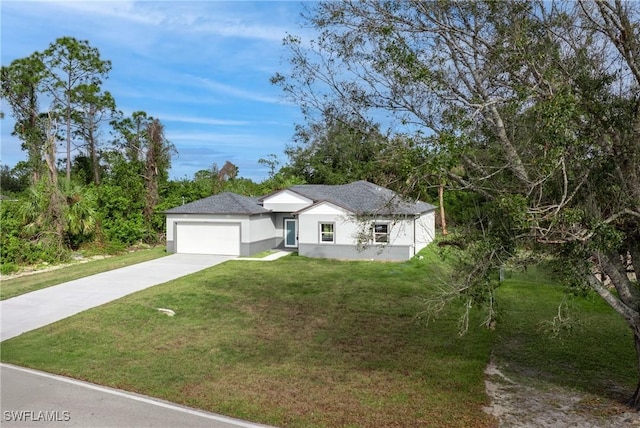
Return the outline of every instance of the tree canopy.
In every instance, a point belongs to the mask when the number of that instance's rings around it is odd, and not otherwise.
[[[640,261],[640,13],[637,3],[614,0],[566,2],[520,1],[454,1],[394,2],[369,0],[323,2],[309,9],[304,19],[319,35],[310,44],[292,35],[285,40],[293,72],[272,78],[300,106],[309,122],[324,116],[355,117],[362,123],[372,123],[375,117],[385,117],[388,135],[406,134],[423,153],[412,180],[446,180],[448,185],[477,195],[478,210],[464,236],[474,258],[451,292],[466,299],[493,302],[492,293],[497,284],[497,270],[508,260],[518,259],[525,248],[559,261],[568,284],[594,290],[624,318],[633,333],[640,362],[640,293],[632,270]],[[640,384],[631,403],[640,408]]]

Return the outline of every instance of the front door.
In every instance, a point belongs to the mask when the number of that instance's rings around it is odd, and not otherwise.
[[[285,232],[284,230],[285,235],[285,239],[284,241],[285,247],[292,248],[297,248],[298,244],[297,233],[297,219],[284,219]]]

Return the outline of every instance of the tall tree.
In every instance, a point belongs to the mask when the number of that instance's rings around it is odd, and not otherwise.
[[[45,74],[45,67],[36,54],[14,61],[8,66],[3,66],[0,71],[0,98],[4,99],[11,109],[11,113],[15,121],[13,133],[22,141],[22,149],[27,152],[27,164],[31,170],[32,182],[34,184],[39,181],[44,166],[43,159],[43,149],[45,138],[42,132],[43,127],[41,123],[42,118],[40,110],[40,97],[43,89],[42,84]]]
[[[290,174],[303,178],[308,184],[342,184],[358,180],[369,180],[374,181],[379,168],[378,161],[380,152],[384,146],[385,138],[379,131],[377,126],[362,121],[357,118],[346,118],[331,114],[325,114],[317,120],[311,121],[305,126],[298,126],[296,131],[295,138],[297,145],[286,148],[285,152],[289,159],[289,163],[286,168]]]
[[[117,149],[123,153],[126,159],[132,162],[139,162],[144,159],[145,143],[147,136],[146,132],[148,126],[152,119],[143,111],[137,111],[132,113],[131,117],[124,117],[121,111],[117,113],[110,123],[113,128],[115,136],[114,143]]]
[[[167,140],[164,134],[164,127],[158,119],[152,119],[147,125],[146,134],[147,138],[146,145],[145,164],[144,175],[146,194],[146,201],[144,215],[147,224],[152,224],[152,217],[155,213],[155,209],[159,201],[159,196],[158,189],[160,180],[166,182],[168,178],[168,171],[170,167],[171,157],[175,151],[175,147]]]
[[[165,138],[164,127],[160,121],[141,111],[137,111],[127,118],[116,118],[112,122],[116,135],[116,146],[129,164],[130,169],[134,171],[143,183],[145,204],[143,210],[143,216],[148,227],[149,237],[152,228],[155,209],[159,202],[159,186],[168,180],[168,173],[171,163],[171,159],[176,151],[174,145]]]
[[[58,183],[58,172],[56,160],[57,131],[56,122],[50,114],[40,114],[39,122],[44,140],[42,151],[47,173],[30,187],[28,201],[23,204],[22,217],[26,225],[25,230],[39,242],[50,249],[52,248],[62,256],[64,252],[66,219],[65,214],[65,199]]]
[[[109,92],[100,93],[99,87],[92,85],[82,85],[79,86],[74,98],[77,99],[77,107],[73,114],[74,122],[77,124],[76,133],[83,141],[87,156],[91,160],[92,176],[94,184],[100,185],[100,169],[99,158],[100,144],[101,124],[111,119],[115,112],[115,101]]]
[[[108,73],[111,68],[111,62],[101,59],[98,49],[90,46],[87,40],[78,40],[72,37],[63,37],[58,39],[45,50],[39,56],[46,69],[46,74],[44,82],[47,93],[53,100],[53,110],[57,112],[64,124],[63,131],[66,143],[66,179],[70,182],[71,174],[71,161],[73,142],[74,112],[83,99],[83,95],[90,93],[98,93],[103,79],[107,78]]]
[[[286,39],[293,70],[289,76],[277,75],[273,79],[301,106],[307,118],[336,111],[366,119],[377,114],[394,118],[392,131],[415,132],[434,136],[425,147],[436,159],[440,153],[453,158],[456,168],[440,168],[440,176],[480,196],[484,207],[475,223],[483,226],[468,244],[477,257],[454,291],[470,300],[492,294],[497,282],[487,280],[507,259],[517,257],[519,248],[524,245],[561,260],[568,279],[593,289],[626,321],[633,334],[640,366],[640,294],[637,282],[628,272],[640,263],[640,15],[637,4],[620,0],[567,2],[517,1],[503,2],[481,1],[393,2],[368,0],[321,3],[307,14],[307,22],[320,32],[317,41],[304,45],[296,36]],[[631,401],[634,407],[640,407],[640,381]],[[611,282],[613,289],[605,286],[605,279]]]
[[[38,52],[28,57],[13,61],[8,67],[2,67],[2,96],[9,104],[16,122],[14,132],[22,141],[22,146],[28,153],[28,163],[32,171],[32,200],[44,201],[47,203],[32,203],[23,218],[37,218],[38,222],[29,222],[38,225],[39,229],[36,237],[48,246],[53,247],[60,251],[64,245],[65,220],[64,215],[64,199],[58,184],[58,175],[56,149],[59,137],[57,120],[52,112],[40,112],[39,98],[44,95],[48,73],[45,65]]]
[[[271,179],[275,176],[277,167],[278,167],[280,163],[276,154],[271,153],[265,158],[259,158],[258,163],[265,166],[269,168],[269,176],[268,174],[269,179]]]

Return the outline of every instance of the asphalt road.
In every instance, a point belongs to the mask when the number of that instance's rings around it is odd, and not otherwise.
[[[264,426],[219,415],[181,406],[142,395],[134,394],[60,376],[0,363],[0,403],[1,415],[0,424],[3,428],[16,427],[23,428],[46,427],[121,428],[131,427],[180,428],[208,427],[213,428],[255,428]]]

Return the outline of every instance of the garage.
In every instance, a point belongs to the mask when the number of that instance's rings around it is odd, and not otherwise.
[[[176,223],[175,237],[177,253],[200,254],[240,255],[240,223],[189,222]]]

